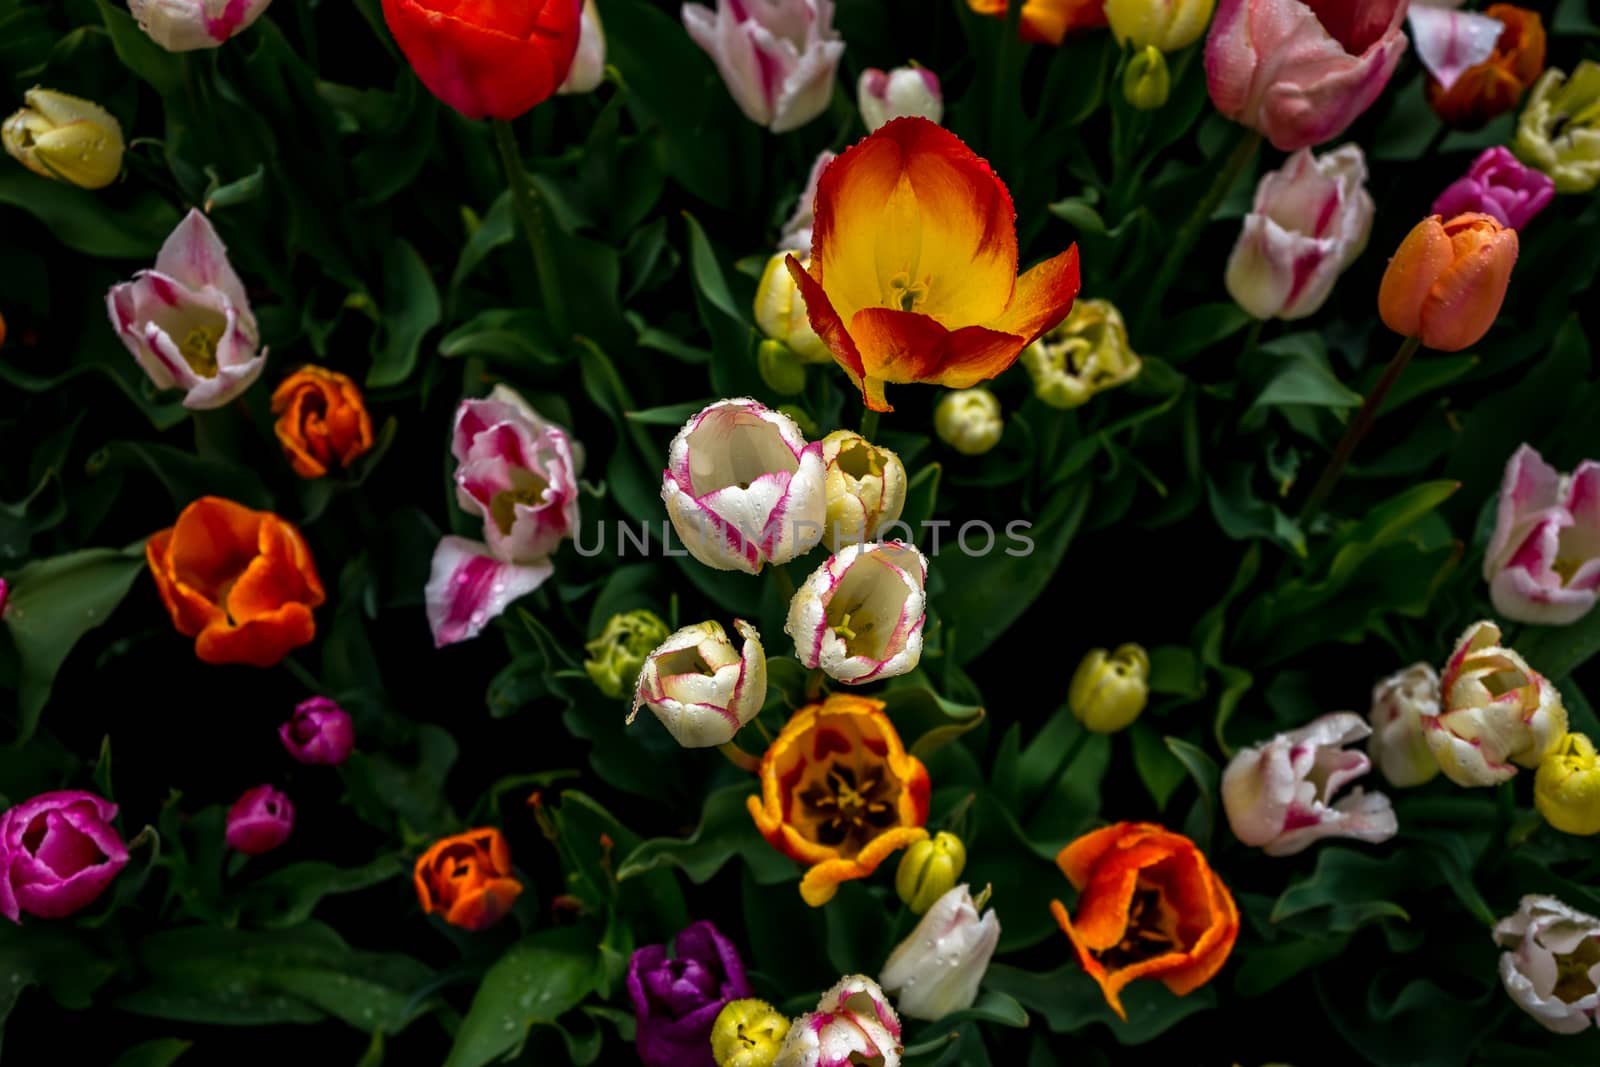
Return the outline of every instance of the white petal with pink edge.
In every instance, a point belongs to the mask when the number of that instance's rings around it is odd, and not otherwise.
[[[547,559],[528,564],[509,563],[496,558],[485,544],[456,536],[447,536],[441,539],[433,555],[430,577],[424,591],[427,614],[437,648],[475,638],[489,622],[500,615],[518,598],[534,591],[552,576],[554,567]]]

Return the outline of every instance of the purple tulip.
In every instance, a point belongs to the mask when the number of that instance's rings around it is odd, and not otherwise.
[[[230,808],[227,817],[225,839],[228,846],[248,855],[259,855],[280,846],[290,836],[294,821],[294,808],[287,796],[270,786],[262,785],[246,791]]]
[[[351,716],[334,701],[317,695],[298,704],[290,720],[279,727],[279,735],[289,754],[299,762],[312,765],[339,765],[347,759],[354,747],[354,734]]]
[[[1448,219],[1465,212],[1479,212],[1493,216],[1503,225],[1520,230],[1550,203],[1555,194],[1554,180],[1547,175],[1524,165],[1505,147],[1495,146],[1485,150],[1475,159],[1466,176],[1449,185],[1433,204],[1433,213]]]
[[[708,921],[699,921],[677,934],[671,958],[665,945],[649,945],[633,952],[626,981],[637,1015],[637,1052],[644,1067],[716,1067],[709,1040],[713,1024],[725,1003],[753,995],[736,948]]]
[[[128,862],[128,849],[110,822],[117,814],[117,805],[84,791],[67,790],[40,794],[0,814],[0,913],[17,923],[22,911],[43,918],[61,918],[92,904]]]

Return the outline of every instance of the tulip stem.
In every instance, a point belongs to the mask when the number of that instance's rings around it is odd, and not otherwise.
[[[1163,300],[1204,228],[1248,164],[1254,159],[1263,137],[1258,131],[1242,127],[1239,139],[1218,171],[1210,187],[1178,231],[1174,240],[1168,249],[1161,269],[1149,291],[1142,321],[1151,320],[1159,311]]]
[[[1300,512],[1299,521],[1304,524],[1316,514],[1342,476],[1356,448],[1369,430],[1387,396],[1421,345],[1419,337],[1409,337],[1402,344],[1346,429],[1333,455]]]
[[[1088,740],[1092,735],[1092,731],[1080,726],[1078,734],[1069,745],[1046,779],[1039,793],[1028,806],[1024,817],[1018,822],[1025,823],[1033,819],[1053,792],[1058,782],[1080,755]]]
[[[550,246],[543,203],[537,188],[523,165],[514,130],[508,122],[496,119],[491,122],[497,147],[512,197],[513,208],[527,237],[533,257],[546,318],[559,343],[564,344],[570,337],[564,304],[561,297],[556,263]]]
[[[869,408],[863,412],[859,433],[871,443],[879,431],[880,413]]]
[[[1025,5],[1020,2],[1006,4],[1004,26],[996,63],[996,76],[991,99],[990,148],[998,169],[1008,169],[1011,161],[1013,120],[1021,102],[1021,96],[1018,73],[1022,44],[1020,31],[1022,10]]]
[[[759,773],[760,767],[760,759],[745,751],[737,745],[735,741],[730,740],[717,747],[727,757],[729,761],[742,770],[752,773]]]

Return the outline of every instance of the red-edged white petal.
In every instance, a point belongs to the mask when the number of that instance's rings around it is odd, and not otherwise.
[[[536,589],[552,576],[554,568],[549,559],[527,564],[508,563],[494,557],[486,545],[456,536],[446,536],[438,543],[433,556],[430,577],[425,589],[426,608],[436,647],[441,647],[476,637],[489,622],[503,613],[512,602]]]
[[[1485,61],[1492,55],[1505,24],[1487,15],[1454,11],[1413,4],[1407,15],[1413,41],[1422,64],[1445,89],[1449,89],[1467,69]]]
[[[785,630],[795,641],[797,655],[808,668],[822,668],[830,677],[850,685],[907,673],[919,663],[926,608],[926,558],[913,546],[896,541],[847,546],[828,560],[810,576],[791,601]],[[867,649],[843,636],[845,631],[870,636]]]

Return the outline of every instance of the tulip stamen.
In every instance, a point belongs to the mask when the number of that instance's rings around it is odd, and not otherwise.
[[[219,336],[204,327],[197,327],[189,332],[179,349],[185,360],[196,374],[206,378],[215,377],[219,368],[217,356]]]
[[[1600,938],[1591,937],[1584,940],[1570,952],[1554,956],[1557,975],[1552,991],[1553,995],[1564,1002],[1571,1004],[1598,991],[1596,985],[1589,975],[1590,970],[1600,961]]]
[[[1176,933],[1176,918],[1161,889],[1149,885],[1141,879],[1130,903],[1124,937],[1118,944],[1100,954],[1099,959],[1109,969],[1117,969],[1178,949],[1179,943]]]
[[[548,480],[530,472],[519,472],[525,480],[522,485],[495,493],[490,502],[491,516],[503,535],[509,535],[517,517],[516,505],[537,507],[545,503],[545,496],[549,488]]]
[[[889,293],[888,306],[907,312],[913,312],[928,299],[929,287],[927,280],[913,282],[909,271],[902,271],[891,277],[888,283]]]

